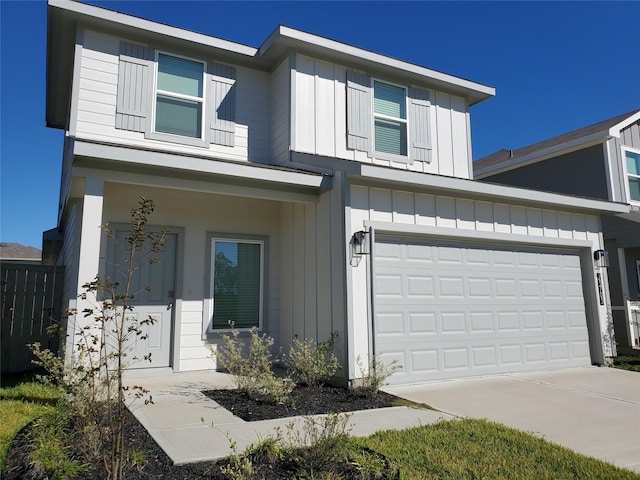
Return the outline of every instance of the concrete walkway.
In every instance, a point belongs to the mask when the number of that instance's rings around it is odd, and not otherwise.
[[[228,375],[216,372],[207,371],[160,375],[152,377],[127,377],[126,384],[143,386],[150,391],[154,404],[146,405],[140,400],[131,407],[133,413],[175,464],[215,460],[232,454],[230,440],[236,442],[237,451],[242,452],[249,445],[274,434],[278,426],[284,431],[291,420],[299,424],[303,420],[299,417],[251,422],[247,422],[234,416],[200,391],[216,388],[232,388],[232,382]],[[354,412],[349,421],[352,435],[367,436],[379,430],[400,429],[433,423],[441,419],[451,419],[451,415],[434,411],[404,407],[392,407],[382,409]]]
[[[413,401],[427,403],[437,409],[461,417],[485,418],[524,431],[532,433],[586,455],[595,457],[640,473],[640,373],[609,368],[587,367],[554,371],[506,375],[409,386],[386,387],[386,391]]]

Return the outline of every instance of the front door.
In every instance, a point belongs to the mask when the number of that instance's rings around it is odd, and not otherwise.
[[[136,262],[136,269],[132,277],[130,292],[135,295],[129,302],[133,309],[126,317],[139,322],[149,318],[153,318],[153,323],[141,326],[142,334],[132,338],[127,347],[127,368],[169,367],[171,363],[171,348],[172,324],[175,281],[176,246],[176,234],[167,234],[163,246],[158,253],[145,255]],[[123,282],[128,252],[127,230],[115,230],[116,243],[111,242],[109,258],[115,259],[108,266],[109,277],[113,280]],[[148,252],[151,243],[148,239],[142,251]],[[150,257],[158,259],[154,264],[149,262]],[[150,354],[150,360],[143,359]]]

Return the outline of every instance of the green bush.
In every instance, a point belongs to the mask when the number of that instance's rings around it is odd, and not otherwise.
[[[288,355],[284,357],[284,362],[290,377],[297,383],[305,384],[312,387],[317,387],[329,381],[340,367],[337,357],[333,351],[335,340],[338,334],[332,333],[328,341],[317,343],[313,340],[301,340],[294,338],[291,349]]]
[[[290,401],[290,394],[295,387],[295,383],[287,379],[279,378],[275,375],[272,369],[272,357],[271,350],[273,346],[274,339],[265,334],[259,335],[255,328],[251,329],[248,348],[246,347],[237,329],[232,328],[231,334],[222,335],[222,346],[216,350],[210,348],[212,353],[216,358],[220,366],[229,372],[232,377],[237,388],[247,393],[252,399],[268,401],[274,403],[286,403]]]
[[[387,378],[392,375],[401,368],[396,360],[387,364],[381,361],[376,354],[370,357],[367,368],[363,365],[360,357],[356,358],[356,363],[360,371],[361,376],[360,383],[351,388],[356,395],[369,397],[375,395],[385,383]]]

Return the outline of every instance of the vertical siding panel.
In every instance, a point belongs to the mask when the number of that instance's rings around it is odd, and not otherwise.
[[[295,94],[295,129],[293,143],[293,150],[308,153],[315,153],[315,107],[316,103],[315,94],[315,64],[314,59],[301,55],[296,55]]]
[[[586,229],[586,219],[585,215],[581,214],[572,214],[572,218],[573,236],[574,239],[587,240]]]
[[[339,158],[354,160],[354,150],[347,150],[347,90],[346,86],[347,82],[346,78],[347,74],[346,67],[339,65],[335,65],[334,70],[335,79],[334,84],[334,99],[335,105],[334,109],[335,113],[334,124],[335,130],[334,135],[336,156]]]
[[[435,196],[428,194],[415,194],[416,225],[436,226],[436,217]]]
[[[471,230],[475,230],[476,225],[475,208],[475,203],[473,200],[457,198],[456,201],[456,216],[457,218],[456,227],[460,229]]]
[[[393,220],[392,192],[388,189],[374,188],[370,188],[369,191],[370,217],[372,220],[392,222]]]
[[[296,328],[294,326],[293,305],[295,292],[294,291],[294,265],[293,258],[295,233],[294,224],[293,205],[289,204],[283,203],[281,210],[281,274],[280,289],[281,293],[280,302],[280,310],[281,314],[279,323],[280,329],[279,335],[281,347],[290,345]]]
[[[453,161],[452,138],[451,113],[451,103],[450,96],[441,92],[436,92],[436,99],[437,125],[437,140],[438,144],[437,148],[438,156],[438,174],[450,176],[454,175]]]
[[[396,191],[394,190],[392,195],[393,211],[393,219],[394,223],[415,224],[415,216],[414,195],[410,192]]]
[[[511,233],[512,228],[511,215],[510,209],[509,205],[503,204],[494,204],[493,208],[494,220],[494,231],[498,233]]]
[[[290,143],[290,130],[289,126],[291,97],[292,93],[290,89],[289,61],[286,58],[277,68],[272,75],[270,89],[271,123],[272,153],[273,158],[276,163],[281,163],[288,160],[289,147]]]
[[[543,217],[544,237],[551,237],[556,238],[559,236],[558,221],[557,212],[548,210],[543,210]]]
[[[456,210],[456,201],[454,197],[438,196],[436,198],[436,221],[438,227],[451,228],[456,228],[457,223]]]
[[[543,224],[542,210],[538,208],[527,208],[528,234],[532,236],[543,236],[544,233]]]
[[[453,174],[455,177],[468,179],[472,176],[469,170],[469,163],[468,153],[469,151],[467,130],[466,103],[464,99],[456,96],[451,96],[451,123],[452,135],[451,139],[453,151]]]
[[[336,153],[335,146],[335,133],[334,124],[336,120],[334,83],[335,79],[334,64],[324,61],[316,60],[316,75],[315,80],[316,84],[315,97],[316,112],[315,131],[316,146],[315,153],[319,155],[324,155],[334,157]]]
[[[557,215],[558,233],[560,238],[569,239],[573,238],[573,230],[571,214],[566,212],[558,212]]]
[[[323,193],[317,206],[315,220],[316,222],[315,227],[317,238],[316,249],[317,257],[316,266],[317,296],[317,307],[318,337],[321,342],[329,338],[332,330],[331,320],[332,314],[331,275],[331,256],[332,254],[331,243],[330,197],[329,193]]]
[[[304,218],[304,234],[305,256],[304,260],[305,264],[304,271],[305,276],[304,281],[305,296],[304,317],[305,328],[304,329],[306,337],[318,341],[317,304],[317,277],[316,279],[318,258],[317,251],[317,237],[315,227],[316,221],[315,208],[315,204],[303,204]]]
[[[492,204],[489,202],[480,201],[476,201],[475,204],[476,226],[476,230],[481,231],[488,231],[490,232],[494,230],[494,220]]]
[[[515,234],[524,235],[528,235],[527,209],[525,207],[517,206],[511,206],[510,210],[511,224],[511,233]]]
[[[306,249],[304,233],[304,205],[298,204],[293,204],[293,229],[294,233],[293,240],[293,277],[294,281],[293,286],[293,335],[303,339],[308,334],[305,330],[305,293],[306,289],[305,280],[305,261]]]

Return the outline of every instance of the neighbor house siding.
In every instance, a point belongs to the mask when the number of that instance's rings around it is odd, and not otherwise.
[[[469,154],[470,146],[467,124],[467,105],[464,99],[444,92],[432,90],[423,85],[418,87],[429,91],[431,108],[429,108],[430,136],[432,140],[431,161],[397,162],[368,156],[367,152],[347,148],[347,72],[349,67],[297,54],[295,56],[292,92],[293,103],[292,116],[296,124],[292,125],[292,147],[294,151],[369,163],[413,171],[466,178],[471,178]],[[385,78],[384,74],[376,77],[375,72],[369,72],[372,77],[401,84],[402,80]],[[407,87],[413,86],[407,83]]]
[[[78,138],[114,143],[141,148],[160,148],[167,151],[234,160],[267,163],[271,161],[270,77],[268,73],[242,67],[236,67],[235,98],[236,103],[235,134],[234,146],[212,144],[207,147],[196,147],[169,142],[146,139],[144,133],[115,128],[120,47],[121,39],[101,33],[85,30],[83,36],[81,64],[74,67],[80,69],[77,96],[77,106],[76,124],[69,127]],[[216,58],[211,58],[191,52],[168,51],[168,53],[184,54],[210,62],[217,62]]]
[[[467,232],[476,232],[480,235],[508,234],[513,236],[510,242],[520,241],[529,244],[544,243],[546,239],[555,239],[556,243],[571,245],[573,241],[587,241],[592,251],[603,247],[598,216],[484,201],[458,198],[451,196],[419,193],[358,185],[351,185],[350,190],[351,200],[349,217],[347,221],[350,229],[348,236],[365,227],[368,221],[383,222],[390,231],[398,231],[403,225],[414,226],[417,232],[423,227],[433,233],[435,227],[439,236],[458,237]],[[366,358],[370,349],[371,327],[368,314],[369,308],[367,298],[368,269],[362,265],[351,269],[350,288],[354,293],[349,312],[354,331],[362,332],[355,340],[353,357]],[[601,307],[600,318],[606,318],[605,307]],[[594,277],[588,283],[596,284]],[[589,292],[592,299],[596,292]],[[599,327],[604,332],[605,325]]]
[[[488,177],[485,181],[546,191],[604,199],[608,199],[607,174],[606,176],[604,153],[601,145],[596,145],[588,148],[514,169]]]

